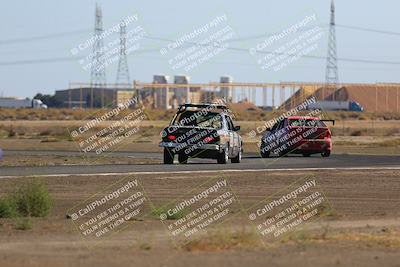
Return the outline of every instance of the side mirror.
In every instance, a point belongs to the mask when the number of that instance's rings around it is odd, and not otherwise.
[[[235,131],[239,131],[240,130],[240,126],[235,126],[233,130]]]

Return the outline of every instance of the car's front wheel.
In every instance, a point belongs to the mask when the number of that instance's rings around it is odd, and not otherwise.
[[[174,155],[172,151],[170,149],[166,148],[164,148],[164,152],[163,159],[164,164],[173,164],[174,159]]]

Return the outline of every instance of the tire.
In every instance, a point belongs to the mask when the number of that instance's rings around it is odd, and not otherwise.
[[[189,156],[184,153],[180,153],[179,155],[178,153],[178,160],[180,164],[187,164]]]
[[[330,157],[331,151],[329,150],[327,150],[321,153],[322,158],[323,157]]]
[[[239,151],[237,155],[235,155],[237,156],[231,159],[231,163],[240,163],[242,158],[242,148],[240,145],[239,150]]]
[[[310,157],[312,155],[308,153],[303,153],[303,155],[302,153],[303,157]]]
[[[174,155],[170,149],[166,148],[164,148],[163,160],[164,164],[173,164],[174,159]]]
[[[284,157],[288,157],[289,153],[289,151],[285,151],[287,150],[283,151],[282,151],[278,153],[278,156],[279,158]]]
[[[269,158],[270,156],[270,151],[266,151],[263,149],[261,149],[260,152],[262,158]]]
[[[222,152],[218,154],[217,160],[218,164],[227,164],[229,159],[229,153],[227,148],[224,148]]]

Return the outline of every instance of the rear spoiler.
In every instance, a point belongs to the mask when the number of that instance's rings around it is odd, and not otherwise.
[[[335,120],[332,120],[322,119],[319,121],[326,122],[332,122],[333,125],[335,125]]]
[[[229,108],[225,105],[217,104],[182,104],[184,105],[180,105],[178,111],[183,111],[187,109],[188,108],[195,108],[202,109],[210,107],[210,108],[215,109],[227,110]]]

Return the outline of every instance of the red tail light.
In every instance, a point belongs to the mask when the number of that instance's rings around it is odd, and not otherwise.
[[[172,141],[176,140],[176,136],[170,135],[168,137],[167,135],[167,139],[170,141]]]
[[[324,139],[330,139],[331,138],[331,134],[329,130],[325,132],[325,135]]]
[[[204,141],[203,139],[204,143],[209,143],[215,140],[214,139],[213,137],[206,137],[205,139],[204,137]]]

